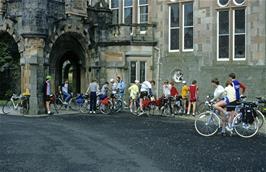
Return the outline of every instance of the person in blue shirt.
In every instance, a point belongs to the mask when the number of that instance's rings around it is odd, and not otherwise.
[[[240,100],[241,94],[242,96],[245,92],[246,88],[246,86],[238,80],[237,81],[235,73],[231,73],[230,72],[229,77],[232,81],[233,86],[235,90],[236,95],[236,99],[237,101]]]
[[[125,87],[125,82],[122,80],[120,76],[117,76],[117,89],[119,98],[123,101],[121,102],[124,102],[124,97],[125,89],[126,85]],[[123,105],[123,103],[121,104]],[[121,107],[123,108],[123,106]]]

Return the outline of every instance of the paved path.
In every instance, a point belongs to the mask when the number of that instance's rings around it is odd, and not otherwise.
[[[244,139],[237,136],[227,137],[216,136],[208,138],[199,136],[194,130],[192,117],[169,118],[155,117],[137,117],[124,113],[120,113],[112,116],[102,115],[58,115],[46,117],[33,118],[18,116],[0,116],[0,171],[41,172],[50,172],[57,171],[64,172],[68,171],[73,172],[85,172],[89,171],[104,172],[130,172],[141,171],[146,172],[169,171],[252,171],[266,171],[266,160],[265,156],[266,148],[266,138],[263,133],[251,139]]]

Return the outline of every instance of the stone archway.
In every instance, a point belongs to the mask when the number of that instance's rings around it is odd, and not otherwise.
[[[52,48],[49,59],[50,69],[50,73],[53,77],[54,75],[54,80],[55,92],[59,91],[58,90],[58,86],[60,86],[64,81],[64,80],[68,79],[71,87],[72,87],[74,93],[79,93],[83,91],[82,87],[84,84],[84,80],[86,73],[86,51],[84,47],[87,45],[83,45],[78,39],[82,39],[82,36],[76,33],[72,32],[68,32],[63,34],[57,38],[52,47]]]
[[[20,84],[21,86],[21,81],[20,74],[21,76],[20,59],[20,54],[18,48],[18,46],[15,40],[9,33],[4,31],[0,31],[0,91],[0,99],[3,98],[7,98],[14,93],[20,93],[21,91]]]

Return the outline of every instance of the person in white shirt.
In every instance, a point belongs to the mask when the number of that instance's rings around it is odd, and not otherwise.
[[[152,90],[152,86],[155,85],[155,81],[153,80],[149,81],[145,81],[141,84],[140,95],[140,109],[142,114],[143,112],[143,98],[147,96],[151,96],[153,95]]]
[[[211,100],[212,102],[217,101],[218,101],[224,98],[224,94],[225,90],[224,87],[220,85],[219,80],[216,78],[214,78],[211,82],[212,84],[215,88],[214,95],[213,93],[214,96],[212,100]]]
[[[223,113],[224,115],[223,119],[222,120],[222,133],[225,133],[225,128],[228,130],[231,130],[230,126],[232,121],[232,115],[227,111],[232,111],[233,109],[228,110],[230,109],[225,110],[224,107],[225,107],[230,104],[232,104],[236,101],[236,97],[235,90],[234,88],[231,80],[227,80],[225,89],[224,90],[224,95],[225,95],[224,99],[214,104],[214,108]],[[225,127],[226,119],[229,114],[228,124],[230,128],[226,127]]]

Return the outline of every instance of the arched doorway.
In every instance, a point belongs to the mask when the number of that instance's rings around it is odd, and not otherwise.
[[[0,99],[5,99],[9,97],[14,93],[20,93],[21,91],[20,84],[21,86],[21,81],[20,77],[21,73],[20,62],[20,54],[18,50],[18,46],[14,39],[9,33],[5,32],[0,32],[0,91]]]
[[[85,45],[82,45],[81,41],[79,40],[83,39],[82,36],[76,33],[66,33],[60,36],[55,42],[52,48],[52,50],[50,54],[50,69],[49,73],[54,76],[54,84],[56,89],[55,92],[57,92],[60,85],[66,80],[68,80],[71,88],[74,93],[80,93],[82,90],[82,78],[86,78],[85,75],[86,62]]]

